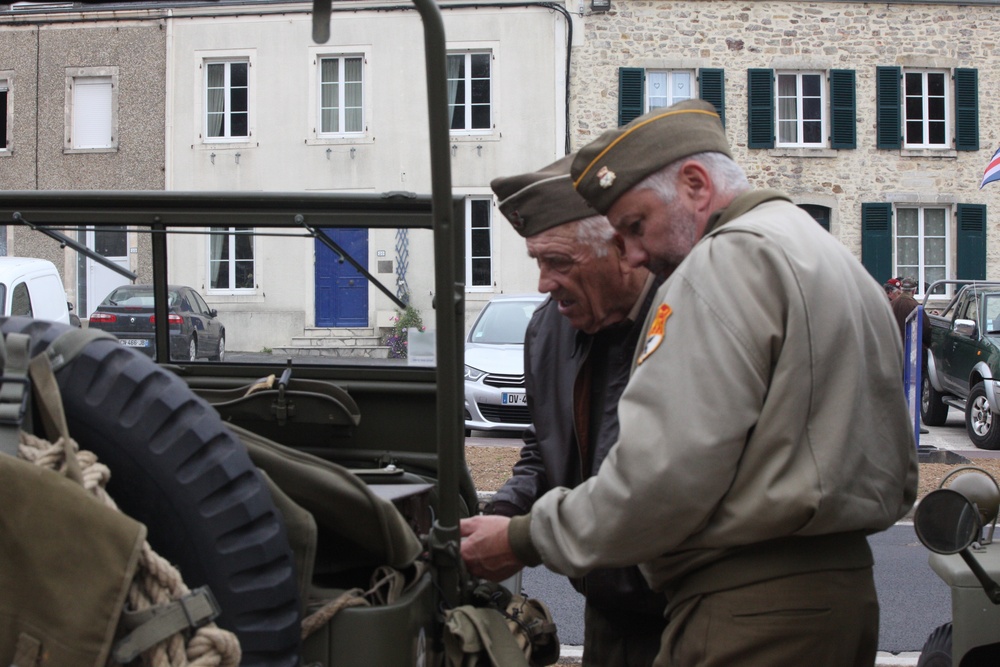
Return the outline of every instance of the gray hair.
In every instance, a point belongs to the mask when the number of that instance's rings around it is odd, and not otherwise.
[[[671,202],[677,197],[676,185],[677,177],[681,167],[688,160],[698,161],[708,171],[719,194],[724,197],[733,197],[751,188],[743,168],[730,158],[722,153],[716,152],[703,152],[678,160],[651,174],[638,183],[635,188],[652,190],[658,193],[664,201]]]
[[[577,240],[590,246],[596,257],[603,257],[607,255],[611,239],[614,235],[614,230],[607,218],[601,215],[595,215],[576,221]]]

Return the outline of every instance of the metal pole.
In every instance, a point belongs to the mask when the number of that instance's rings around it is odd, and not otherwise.
[[[442,16],[434,0],[413,0],[424,24],[434,229],[435,265],[435,291],[438,400],[437,404],[439,499],[438,516],[431,533],[431,548],[438,567],[439,584],[447,605],[453,607],[459,605],[460,583],[460,539],[458,522],[459,468],[464,463],[464,433],[462,367],[464,351],[459,333],[464,317],[464,284],[458,281],[458,263],[462,258],[464,230],[456,230],[452,205],[447,86],[446,44]]]

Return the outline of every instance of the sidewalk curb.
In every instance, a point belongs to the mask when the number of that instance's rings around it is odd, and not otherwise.
[[[916,652],[906,652],[895,654],[881,651],[877,653],[875,667],[912,667],[917,665],[920,654]]]
[[[918,664],[919,653],[913,652],[905,652],[898,654],[893,654],[888,652],[880,651],[876,655],[875,667],[913,667]],[[582,646],[563,645],[560,648],[560,657],[557,665],[571,665],[582,664]]]

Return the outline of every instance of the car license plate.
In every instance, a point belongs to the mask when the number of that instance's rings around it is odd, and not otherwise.
[[[149,345],[149,341],[145,339],[121,339],[120,341],[122,345],[133,347],[146,347]]]
[[[502,392],[502,405],[526,405],[527,401],[526,393],[518,393]]]

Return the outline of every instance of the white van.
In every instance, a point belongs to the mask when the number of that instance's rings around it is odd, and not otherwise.
[[[54,264],[44,259],[13,257],[0,257],[0,304],[2,304],[2,316],[18,315],[71,324],[70,308],[60,276]],[[74,324],[80,321],[74,317]]]

